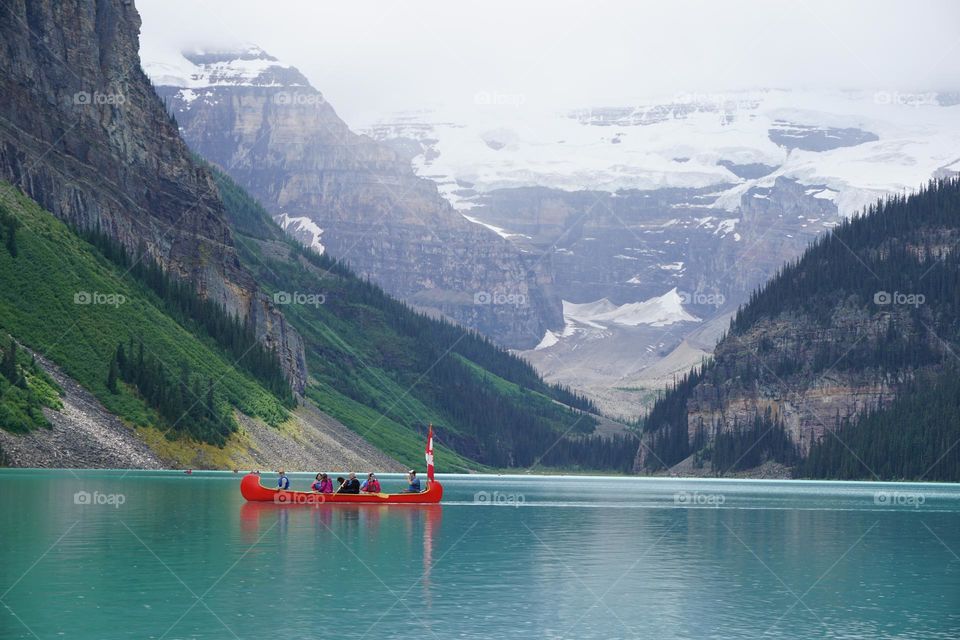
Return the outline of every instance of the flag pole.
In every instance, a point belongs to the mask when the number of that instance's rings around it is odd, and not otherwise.
[[[425,452],[425,456],[427,468],[427,474],[428,484],[434,480],[434,462],[433,439],[433,433],[432,422],[428,429],[428,435]]]

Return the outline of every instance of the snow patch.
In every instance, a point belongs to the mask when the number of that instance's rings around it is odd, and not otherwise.
[[[738,218],[734,218],[730,219],[725,219],[720,222],[717,229],[714,232],[715,235],[725,236],[734,230],[739,220]]]
[[[560,341],[560,337],[554,331],[547,330],[545,333],[543,338],[540,342],[533,350],[540,350],[548,348],[556,344]]]
[[[605,298],[589,303],[576,304],[563,300],[563,312],[565,321],[569,324],[577,324],[597,329],[605,329],[610,325],[632,326],[647,325],[655,327],[661,327],[680,322],[699,322],[700,319],[688,313],[683,309],[681,296],[675,287],[665,294],[641,302],[629,303],[618,306]]]
[[[284,231],[305,245],[313,249],[319,254],[323,254],[325,250],[324,246],[321,242],[321,237],[324,231],[314,221],[309,218],[304,216],[296,217],[292,217],[285,213],[281,213],[273,218]]]
[[[809,189],[805,191],[806,195],[811,195],[815,198],[829,200],[835,203],[838,201],[839,192],[829,188],[824,188],[822,189]]]
[[[469,216],[461,212],[461,215],[470,222],[480,225],[498,234],[501,238],[508,239],[518,237],[530,239],[530,236],[522,234],[511,233],[502,228],[482,221],[474,217]]]
[[[190,104],[200,96],[196,92],[191,89],[183,89],[178,92],[178,96],[184,103]]]

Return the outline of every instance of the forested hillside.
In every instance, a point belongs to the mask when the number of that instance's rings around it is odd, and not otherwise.
[[[151,279],[169,282],[150,267],[135,268],[124,257],[96,248],[10,185],[0,183],[0,216],[18,223],[4,225],[4,247],[0,252],[0,336],[12,335],[15,341],[3,337],[0,425],[16,432],[47,426],[40,407],[57,407],[56,387],[16,343],[45,354],[90,391],[111,411],[133,425],[155,428],[172,439],[185,438],[221,446],[236,429],[233,409],[276,426],[289,415],[283,401],[290,396],[287,384],[277,396],[256,381],[260,365],[271,371],[274,361],[253,342],[247,345],[249,360],[235,357],[234,348],[222,338],[225,334],[209,323],[214,319],[228,327],[243,326],[214,303],[185,304],[194,299],[186,288],[178,288],[181,306],[172,294],[161,294]]]
[[[244,264],[274,296],[293,325],[304,336],[311,378],[305,394],[323,409],[399,460],[417,460],[422,454],[422,440],[428,422],[434,423],[439,442],[463,457],[492,467],[571,467],[625,471],[630,468],[636,444],[632,434],[609,438],[591,435],[597,421],[587,412],[595,410],[589,401],[565,388],[544,383],[531,366],[474,332],[467,331],[447,321],[430,318],[385,295],[378,286],[355,277],[346,266],[303,247],[285,236],[264,210],[222,173],[215,173]]]
[[[936,181],[914,195],[894,197],[847,221],[815,242],[800,259],[786,266],[740,309],[712,359],[677,383],[657,401],[645,423],[645,444],[638,455],[637,468],[649,471],[673,465],[689,457],[718,474],[774,461],[794,467],[799,475],[817,477],[957,480],[960,476],[960,424],[955,386],[960,340],[960,179]]]

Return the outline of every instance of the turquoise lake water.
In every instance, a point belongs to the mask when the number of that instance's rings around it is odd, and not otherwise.
[[[441,476],[446,498],[440,506],[281,505],[244,503],[239,493],[240,476],[229,473],[118,472],[0,470],[0,638],[166,638],[373,638],[935,638],[960,638],[960,485],[951,485],[504,476]],[[401,486],[400,476],[384,476],[385,490]],[[294,488],[307,488],[309,476],[294,474]]]

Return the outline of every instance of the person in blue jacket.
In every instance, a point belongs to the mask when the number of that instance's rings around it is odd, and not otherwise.
[[[402,493],[421,493],[421,486],[419,478],[417,478],[415,470],[410,470],[408,474],[408,487]]]
[[[288,490],[290,486],[289,478],[285,474],[285,470],[281,468],[278,472],[279,476],[277,485],[279,489],[284,490]]]

